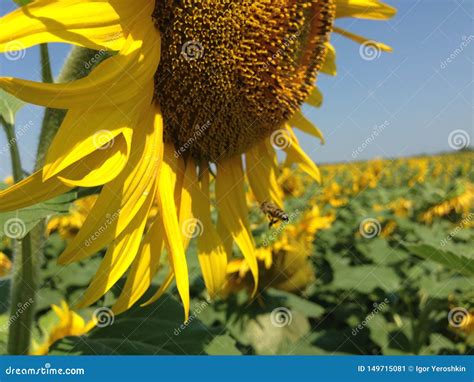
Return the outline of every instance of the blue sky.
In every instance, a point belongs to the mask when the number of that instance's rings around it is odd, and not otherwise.
[[[397,16],[389,22],[347,19],[338,21],[337,25],[356,33],[387,43],[394,48],[394,52],[369,61],[362,58],[357,44],[333,33],[332,42],[337,51],[338,75],[334,77],[321,75],[317,82],[325,97],[323,106],[319,109],[304,106],[303,112],[324,132],[327,142],[323,147],[314,139],[301,139],[303,147],[317,163],[381,157],[394,157],[451,150],[448,141],[448,136],[453,130],[462,129],[470,135],[472,145],[474,139],[473,102],[474,91],[473,82],[474,41],[473,20],[474,0],[386,0],[399,9]],[[19,140],[24,167],[30,171],[34,158],[43,110],[38,106],[28,105],[18,113],[16,123],[19,129],[30,124]],[[0,54],[0,75],[40,80],[38,48],[34,47],[25,52],[24,58],[12,62]],[[51,48],[54,74],[58,73],[69,49],[65,44],[53,44]],[[0,156],[0,179],[11,173],[8,157]],[[0,0],[0,16],[9,12],[16,7],[11,0]],[[372,142],[354,155],[355,151],[369,138],[374,136],[374,128],[379,132]],[[6,145],[5,135],[0,131],[0,148]],[[453,53],[456,57],[446,64],[446,60]]]

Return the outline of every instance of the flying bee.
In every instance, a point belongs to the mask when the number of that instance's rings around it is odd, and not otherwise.
[[[289,222],[289,218],[288,216],[284,211],[274,204],[271,202],[265,201],[261,203],[260,208],[263,213],[267,216],[270,221],[269,224],[269,228],[270,228],[276,223],[279,221]]]

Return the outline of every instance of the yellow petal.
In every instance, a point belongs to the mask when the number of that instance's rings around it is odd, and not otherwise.
[[[266,201],[271,201],[281,208],[283,207],[282,192],[278,185],[275,167],[276,158],[274,150],[268,142],[261,142],[251,149],[246,154],[246,172],[249,183],[253,193],[259,203]]]
[[[73,163],[77,162],[94,151],[113,148],[116,139],[120,134],[125,139],[127,155],[130,149],[133,127],[137,125],[138,118],[145,113],[144,107],[149,108],[153,94],[153,87],[151,83],[144,91],[143,96],[133,97],[127,103],[87,108],[76,108],[69,110],[63,122],[48,151],[45,161],[44,170],[44,179],[48,179]],[[143,97],[148,98],[150,102],[141,102]]]
[[[0,88],[27,102],[53,108],[68,109],[82,106],[86,111],[91,105],[112,103],[117,104],[126,102],[136,95],[142,94],[149,84],[153,84],[153,78],[158,66],[160,58],[160,34],[152,23],[147,23],[146,27],[140,28],[139,33],[129,35],[120,53],[100,63],[88,76],[69,83],[59,84],[41,83],[8,77],[0,78]]]
[[[145,202],[154,184],[160,159],[160,148],[162,140],[162,121],[161,114],[152,104],[143,119],[134,130],[132,149],[128,163],[122,172],[115,179],[104,186],[93,208],[87,217],[80,231],[70,243],[58,261],[63,264],[83,259],[95,253],[114,240],[129,224]]]
[[[194,183],[197,182],[196,167],[195,163],[190,158],[185,165],[183,160],[178,159],[180,166],[179,172],[181,174],[181,180],[177,182],[175,193],[179,190],[179,216],[178,218],[183,236],[183,245],[186,251],[189,244],[190,240],[194,235],[194,231],[197,221],[193,216],[192,207],[193,202],[191,193],[191,189]]]
[[[98,1],[58,0],[54,1],[37,0],[15,10],[0,19],[0,52],[5,52],[24,49],[41,43],[54,42],[65,42],[97,50],[104,49],[120,50],[125,40],[120,16],[114,8],[113,3],[107,0]]]
[[[177,286],[184,308],[186,322],[189,317],[189,309],[190,305],[189,296],[189,284],[187,263],[183,244],[182,233],[178,220],[177,209],[175,204],[174,193],[178,170],[178,161],[174,154],[174,148],[172,144],[164,144],[164,150],[163,163],[161,167],[158,184],[159,202],[159,208],[162,215],[165,233],[165,239],[172,261],[173,270],[176,277]]]
[[[390,52],[394,51],[391,47],[383,43],[375,41],[365,37],[350,32],[338,27],[333,27],[333,31],[340,34],[345,37],[352,40],[353,41],[362,45],[369,45],[381,51]]]
[[[70,167],[83,168],[83,176],[72,178],[67,173],[63,171],[64,175],[59,172],[58,179],[68,186],[73,187],[81,186],[84,187],[93,187],[102,185],[111,181],[118,176],[127,163],[128,157],[128,150],[126,142],[121,134],[114,141],[113,146],[105,149],[99,150],[83,158],[79,161],[71,165]]]
[[[288,164],[293,163],[298,163],[301,169],[314,179],[316,182],[321,183],[321,176],[320,172],[318,168],[315,164],[309,157],[302,149],[299,145],[298,141],[296,137],[292,131],[291,127],[287,123],[286,128],[291,136],[291,144],[287,146],[289,147],[283,148],[287,155],[286,161]]]
[[[38,171],[19,182],[0,192],[0,210],[2,212],[15,210],[39,203],[57,196],[71,190],[71,186],[70,188],[57,179],[52,179],[45,182],[42,181],[42,175],[41,171]]]
[[[394,8],[378,0],[336,0],[336,18],[351,17],[364,19],[381,20],[391,19],[397,12],[396,8]]]
[[[231,234],[249,265],[253,276],[255,285],[253,295],[255,295],[258,285],[258,266],[255,251],[255,244],[251,235],[247,215],[247,209],[244,185],[244,177],[240,155],[235,157],[225,160],[218,164],[218,169],[216,183],[216,196],[219,215],[227,229]]]
[[[320,72],[324,73],[328,75],[334,76],[337,74],[336,57],[336,52],[334,47],[329,43],[325,43],[326,49],[326,55],[325,60],[320,71]],[[1,87],[1,82],[0,85]]]
[[[321,140],[321,145],[325,143],[324,137],[321,131],[315,126],[298,110],[289,121],[290,125],[295,127],[306,133],[314,136]]]
[[[227,256],[224,245],[217,232],[212,222],[211,215],[211,208],[209,188],[209,171],[205,170],[202,174],[202,183],[200,188],[196,177],[194,180],[192,189],[193,207],[194,215],[199,218],[200,226],[200,234],[198,238],[198,257],[206,287],[210,297],[214,298],[221,292],[226,280]]]
[[[106,293],[123,275],[130,266],[135,258],[138,251],[147,219],[154,197],[155,188],[153,188],[147,199],[128,226],[116,240],[111,245],[108,249],[95,275],[86,291],[82,300],[78,305],[78,308],[84,308],[94,303]]]
[[[146,235],[128,274],[126,282],[121,294],[112,308],[115,314],[119,314],[127,310],[139,300],[147,290],[151,284],[153,278],[158,270],[164,242],[164,232],[161,218],[155,220]]]
[[[323,99],[323,95],[317,86],[315,86],[310,94],[305,101],[308,104],[314,107],[319,107],[322,105]]]

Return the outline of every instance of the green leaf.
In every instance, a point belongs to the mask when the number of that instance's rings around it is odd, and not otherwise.
[[[474,259],[460,254],[455,254],[449,251],[443,250],[427,244],[405,244],[406,248],[412,253],[425,259],[433,261],[443,265],[450,269],[469,276],[474,276]]]
[[[351,266],[339,264],[335,269],[334,278],[333,282],[330,285],[331,289],[352,290],[363,293],[368,293],[377,288],[381,288],[388,292],[397,289],[400,285],[400,280],[394,269],[384,266],[369,265]],[[337,263],[336,261],[331,264]]]
[[[123,314],[114,318],[113,322],[110,326],[98,327],[91,331],[88,336],[63,339],[54,345],[51,354],[99,354],[103,355],[112,354],[130,355],[147,354],[179,354],[183,355],[218,354],[240,354],[235,345],[235,341],[219,328],[207,328],[198,318],[200,313],[208,307],[208,303],[204,301],[192,308],[189,321],[183,324],[183,308],[172,296],[166,295],[157,303],[147,307],[135,307]]]
[[[0,237],[5,236],[15,239],[22,239],[43,219],[52,215],[56,215],[69,212],[70,203],[76,199],[76,194],[72,192],[57,197],[46,202],[41,203],[15,211],[10,212],[0,213]]]
[[[8,124],[13,125],[15,121],[15,116],[18,111],[26,104],[19,99],[0,89],[0,115]]]
[[[275,310],[271,313],[262,314],[236,322],[230,323],[227,326],[231,332],[241,343],[251,346],[257,354],[264,355],[280,354],[303,338],[311,329],[308,319],[300,312],[280,307]]]

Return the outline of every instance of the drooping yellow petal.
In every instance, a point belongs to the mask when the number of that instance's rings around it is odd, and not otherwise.
[[[205,169],[201,175],[201,187],[195,178],[192,184],[193,211],[195,216],[199,218],[200,230],[198,240],[198,257],[205,284],[210,297],[214,298],[221,292],[226,280],[227,256],[224,245],[217,232],[212,222],[211,215],[211,208],[209,188],[209,171]]]
[[[253,193],[259,203],[266,201],[271,201],[281,208],[283,208],[283,193],[278,185],[276,172],[275,169],[275,163],[276,159],[274,150],[268,142],[261,142],[251,149],[246,154],[246,172],[249,183]]]
[[[42,181],[42,175],[41,171],[38,171],[19,182],[0,192],[0,211],[5,212],[20,209],[47,200],[71,190],[71,186],[70,188],[57,179],[52,179],[45,182]]]
[[[164,242],[164,232],[161,218],[157,218],[153,223],[145,236],[141,247],[131,267],[124,287],[118,299],[112,308],[115,314],[119,314],[127,310],[139,300],[150,286],[153,278],[158,270]]]
[[[322,104],[323,100],[323,95],[317,86],[315,86],[305,101],[308,104],[314,107],[315,107],[319,108]]]
[[[145,107],[149,108],[149,102],[142,102],[143,97],[151,100],[153,95],[153,86],[151,82],[144,90],[143,95],[132,97],[127,103],[95,107],[93,106],[86,109],[76,108],[69,110],[63,122],[48,151],[43,171],[44,179],[48,179],[73,163],[77,162],[94,151],[113,147],[118,136],[121,134],[126,144],[126,155],[130,150],[133,128],[137,123],[138,119],[143,115]]]
[[[333,31],[340,34],[345,37],[353,41],[362,45],[369,45],[381,51],[390,52],[394,51],[391,47],[383,43],[375,41],[371,39],[350,32],[338,27],[333,27]]]
[[[328,43],[325,43],[326,48],[326,55],[325,60],[320,71],[322,73],[333,76],[337,75],[336,57],[336,53],[335,49],[332,44]],[[0,85],[1,87],[1,82]]]
[[[321,131],[308,120],[301,112],[302,111],[297,111],[289,121],[290,125],[295,127],[306,133],[315,136],[320,140],[323,145],[325,142],[324,137]]]
[[[182,180],[177,183],[177,187],[180,187],[179,198],[179,218],[178,218],[181,228],[183,240],[183,245],[185,250],[187,249],[190,241],[194,234],[194,230],[200,227],[196,227],[197,221],[193,216],[192,206],[194,202],[193,201],[191,191],[193,184],[197,182],[196,165],[192,159],[188,159],[185,164],[183,160],[179,161],[181,169],[179,171],[182,175]]]
[[[153,188],[142,207],[134,217],[128,226],[110,246],[107,251],[94,277],[88,287],[81,302],[78,304],[78,308],[84,308],[94,303],[106,293],[123,275],[130,266],[137,254],[140,244],[147,219],[154,197],[155,188]]]
[[[217,205],[219,210],[219,216],[223,223],[231,234],[249,265],[254,279],[255,284],[253,294],[256,293],[258,285],[258,266],[255,251],[255,244],[250,231],[247,215],[247,209],[244,185],[244,175],[240,156],[236,156],[218,163],[217,167],[216,192]]]
[[[113,241],[129,224],[145,202],[154,184],[158,166],[160,162],[160,148],[162,140],[162,119],[161,114],[152,104],[141,121],[135,128],[132,139],[133,143],[129,161],[123,171],[115,179],[104,186],[93,208],[76,237],[72,240],[58,261],[63,264],[83,259],[95,253]]]
[[[336,18],[351,17],[364,19],[381,20],[386,20],[392,18],[397,12],[396,8],[394,8],[378,0],[336,0]]]
[[[71,165],[71,167],[83,168],[83,174],[79,177],[72,178],[64,171],[56,177],[66,185],[72,187],[82,186],[83,187],[93,187],[105,184],[111,181],[118,176],[127,163],[128,155],[128,148],[123,135],[119,135],[114,141],[113,146],[96,151],[77,162]]]
[[[130,34],[120,53],[100,63],[88,76],[69,83],[59,84],[41,83],[8,77],[0,78],[0,88],[12,94],[26,102],[59,109],[68,109],[82,106],[85,110],[99,102],[103,104],[117,104],[127,102],[130,98],[143,93],[149,84],[153,82],[153,78],[158,66],[160,58],[160,36],[156,27],[150,22],[136,33]],[[133,79],[129,78],[133,72]]]
[[[125,32],[121,24],[121,16],[113,6],[114,1],[102,0],[89,1],[75,0],[37,0],[13,11],[0,19],[0,52],[5,52],[24,49],[41,43],[54,42],[64,42],[98,50],[103,49],[120,50],[125,40],[124,36]]]
[[[84,158],[81,162],[73,164],[60,172],[58,176],[45,181],[42,178],[42,170],[38,171],[23,180],[0,192],[0,212],[9,211],[18,209],[33,205],[53,198],[71,190],[75,184],[82,183],[89,185],[98,184],[96,176],[101,170],[101,166],[106,166],[112,171],[113,167],[109,161],[109,156],[99,152],[95,152]],[[115,156],[120,154],[123,147],[119,144],[116,148],[109,153],[113,161]],[[104,176],[104,180],[108,181],[109,174]]]
[[[316,182],[321,183],[321,175],[319,170],[316,165],[302,149],[299,145],[299,143],[290,126],[286,123],[286,128],[291,137],[291,144],[287,146],[284,150],[286,152],[287,156],[286,160],[287,164],[293,163],[297,163],[303,171],[313,178]]]
[[[112,308],[116,315],[127,310],[139,300],[147,290],[151,284],[152,280],[159,268],[161,255],[164,245],[164,229],[162,219],[160,214],[155,220],[150,227],[144,238],[140,248],[128,274],[127,279],[121,294]],[[162,130],[162,121],[161,116],[157,113],[154,123],[156,130]],[[159,161],[158,174],[160,170],[163,156],[163,145],[160,145],[158,155]],[[153,200],[157,197],[155,193]]]
[[[177,210],[175,203],[174,193],[178,170],[178,163],[177,159],[174,155],[174,148],[172,144],[164,144],[164,148],[163,163],[160,171],[158,184],[159,200],[159,208],[162,215],[165,233],[165,240],[170,255],[173,270],[176,277],[177,286],[184,308],[186,322],[189,317],[189,312],[190,304],[188,271],[187,264],[183,242],[181,228],[179,224]]]

